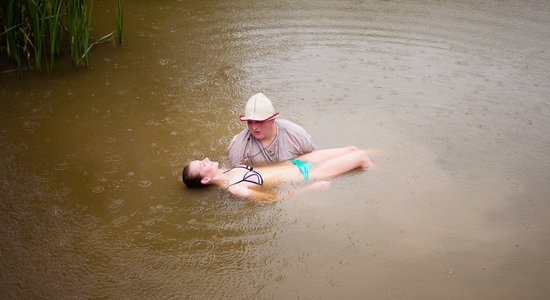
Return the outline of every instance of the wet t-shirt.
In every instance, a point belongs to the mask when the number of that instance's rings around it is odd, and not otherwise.
[[[282,119],[274,120],[277,125],[277,136],[272,147],[265,149],[261,142],[252,135],[248,129],[245,129],[236,136],[229,148],[229,157],[230,163],[234,166],[241,164],[259,164],[272,163],[290,159],[313,151],[315,147],[310,135],[300,126],[290,121]]]

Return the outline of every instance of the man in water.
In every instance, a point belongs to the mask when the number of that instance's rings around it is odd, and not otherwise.
[[[315,147],[310,135],[300,126],[290,121],[282,119],[277,119],[279,113],[275,111],[271,102],[263,93],[259,93],[252,96],[247,102],[245,109],[245,114],[240,116],[240,121],[247,121],[248,127],[235,136],[233,138],[229,146],[229,157],[231,165],[235,166],[241,164],[251,165],[252,164],[269,164],[293,158],[314,151]]]

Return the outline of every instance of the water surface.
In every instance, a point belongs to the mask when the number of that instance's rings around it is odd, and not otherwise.
[[[1,252],[0,293],[10,299],[30,298],[295,299],[548,299],[550,274],[550,161],[544,157],[550,152],[550,77],[550,5],[543,1],[509,1],[486,3],[471,1],[146,1],[125,2],[125,43],[122,48],[106,44],[95,47],[86,71],[62,67],[54,74],[3,72],[0,76],[0,135]],[[275,203],[255,203],[232,199],[218,190],[188,191],[179,180],[182,166],[189,160],[206,156],[227,163],[225,150],[232,136],[245,127],[237,119],[248,97],[260,90],[270,97],[283,117],[305,126],[320,148],[354,145],[371,149],[376,168],[367,172],[355,172],[333,181],[329,190]],[[96,3],[94,33],[106,33],[112,28],[112,3]]]

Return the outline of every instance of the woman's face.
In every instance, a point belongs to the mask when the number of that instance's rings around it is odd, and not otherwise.
[[[203,178],[207,177],[212,178],[217,174],[219,165],[218,162],[216,162],[210,161],[208,157],[207,157],[202,160],[196,160],[191,162],[190,164],[191,172],[194,174],[199,174],[201,178]]]

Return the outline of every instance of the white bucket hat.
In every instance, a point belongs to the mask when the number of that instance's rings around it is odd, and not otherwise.
[[[279,115],[279,112],[275,112],[272,104],[270,100],[262,93],[258,93],[254,95],[247,101],[245,109],[245,114],[240,116],[240,121],[265,121],[269,120],[274,119]]]

